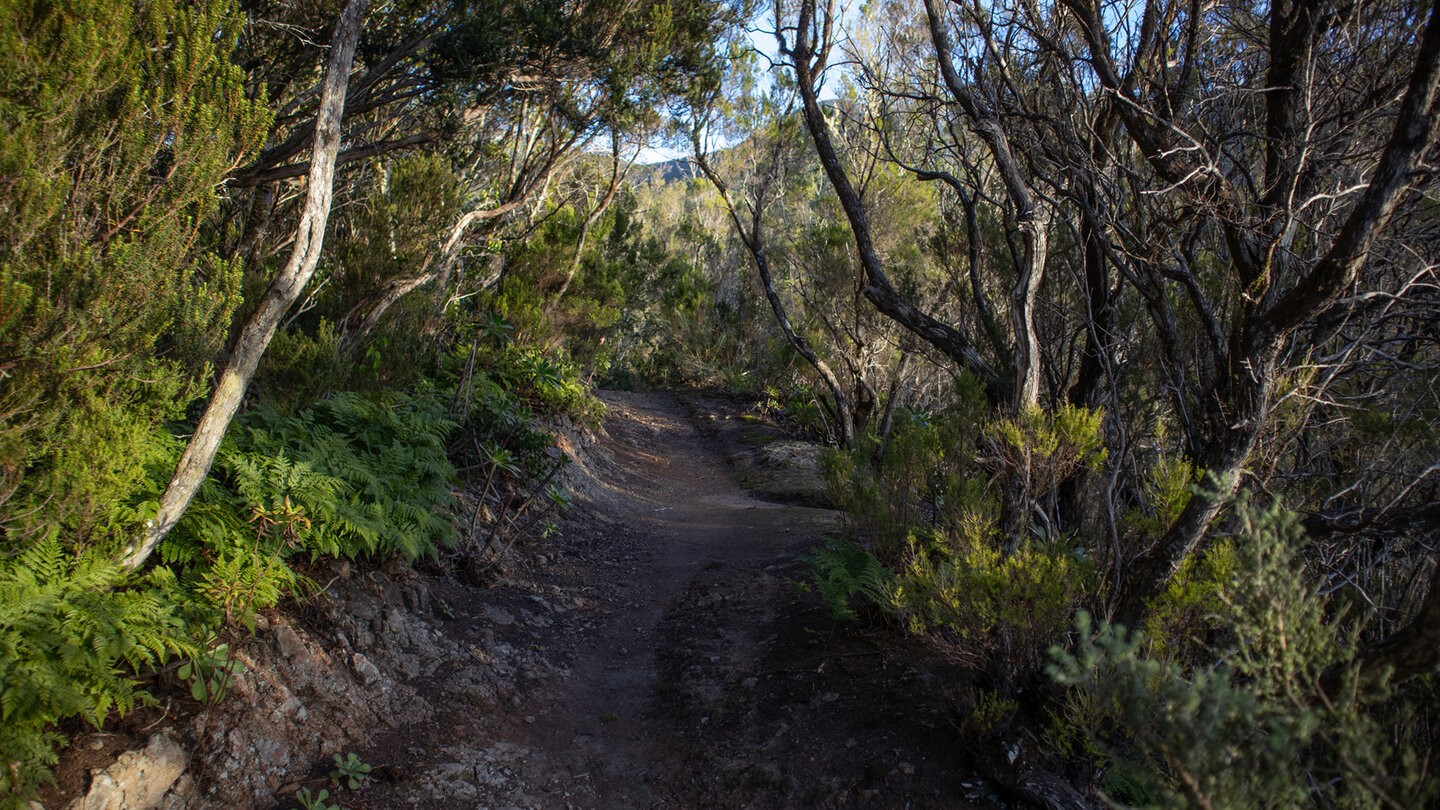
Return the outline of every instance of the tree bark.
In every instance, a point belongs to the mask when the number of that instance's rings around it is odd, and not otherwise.
[[[882,313],[948,356],[963,368],[969,370],[982,380],[990,401],[997,404],[1004,401],[1006,383],[998,372],[984,360],[965,333],[916,309],[896,292],[885,273],[875,248],[867,215],[860,197],[837,155],[815,90],[815,81],[824,67],[830,42],[824,41],[831,28],[830,20],[824,20],[819,44],[811,41],[816,9],[814,0],[805,0],[800,4],[798,25],[786,28],[777,25],[781,54],[790,58],[803,104],[804,119],[823,169],[836,193],[849,223],[867,283],[861,292]],[[783,40],[786,30],[795,32],[794,45]]]
[[[1041,355],[1035,321],[1035,307],[1048,256],[1048,224],[1037,209],[1032,192],[997,115],[968,91],[955,69],[951,55],[951,43],[934,0],[925,0],[928,26],[943,81],[952,97],[970,120],[971,129],[984,141],[1004,184],[1024,241],[1017,281],[1011,293],[1010,313],[1015,343],[1013,397],[1012,405],[1018,410],[1038,405]]]
[[[223,437],[240,404],[261,357],[283,317],[311,277],[319,260],[332,200],[335,163],[341,140],[340,124],[355,49],[370,0],[349,0],[341,13],[333,33],[317,119],[313,152],[308,179],[307,198],[289,261],[271,283],[256,310],[244,324],[208,404],[178,464],[175,475],[162,496],[157,514],[147,523],[140,538],[126,552],[120,563],[130,569],[138,569],[182,516],[208,474]]]
[[[714,186],[733,223],[738,235],[749,251],[756,266],[766,296],[777,322],[790,345],[814,368],[833,397],[841,444],[847,449],[853,449],[855,445],[856,422],[853,409],[838,376],[814,350],[807,339],[795,331],[773,281],[763,236],[762,219],[765,191],[760,192],[760,199],[752,201],[751,228],[747,232],[724,183],[708,162],[700,145],[700,140],[697,135],[693,140],[695,148],[695,162]],[[765,189],[772,183],[779,160],[779,140],[772,155],[772,174],[764,182]]]

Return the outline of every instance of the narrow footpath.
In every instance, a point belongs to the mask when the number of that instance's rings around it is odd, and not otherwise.
[[[515,548],[508,570],[487,587],[454,585],[438,595],[451,617],[443,629],[473,653],[474,662],[453,662],[419,687],[436,709],[434,721],[385,733],[367,755],[387,777],[362,793],[365,808],[456,807],[594,808],[986,807],[984,786],[964,777],[956,754],[957,738],[943,711],[944,686],[909,663],[921,653],[894,635],[838,627],[804,585],[804,553],[839,528],[833,511],[763,501],[741,487],[728,460],[757,440],[733,403],[691,395],[606,393],[609,414],[600,443],[583,454],[571,484],[577,507],[564,522],[562,536]],[[504,652],[506,688],[495,690],[496,651]]]

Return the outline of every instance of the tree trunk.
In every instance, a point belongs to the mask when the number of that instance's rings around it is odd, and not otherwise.
[[[856,422],[853,410],[843,387],[837,376],[824,360],[820,358],[806,338],[795,331],[773,281],[764,244],[762,215],[765,207],[764,198],[777,170],[780,142],[776,143],[776,152],[772,154],[771,176],[767,177],[758,199],[752,201],[751,228],[747,232],[729,195],[727,186],[706,159],[698,135],[694,140],[696,163],[715,188],[741,240],[750,252],[772,311],[787,341],[817,372],[833,397],[840,443],[847,449],[853,449],[855,445]]]
[[[811,28],[814,21],[815,3],[811,0],[800,4],[798,25],[778,30],[782,37],[780,52],[791,60],[803,105],[804,119],[823,169],[834,189],[849,222],[866,283],[861,292],[880,312],[948,356],[961,367],[969,370],[984,382],[987,397],[994,405],[1003,402],[1006,381],[979,353],[967,334],[916,309],[895,290],[885,273],[874,245],[868,218],[861,199],[838,157],[815,88],[816,77],[824,68],[830,42],[811,43]],[[785,30],[795,31],[795,43],[789,46],[782,40]],[[826,33],[831,31],[828,20],[823,27]]]
[[[1048,250],[1047,225],[1042,219],[1034,218],[1021,225],[1026,237],[1024,264],[1011,297],[1011,320],[1015,335],[1016,349],[1014,354],[1015,396],[1014,406],[1018,411],[1039,405],[1040,361],[1041,356],[1038,333],[1035,322],[1035,309],[1039,288],[1043,279]]]
[[[1040,372],[1040,346],[1035,321],[1035,306],[1039,289],[1043,281],[1048,252],[1048,224],[1037,208],[1033,194],[997,115],[969,91],[957,72],[950,54],[951,43],[934,0],[925,0],[928,26],[943,81],[951,96],[969,119],[971,128],[986,145],[1003,182],[1024,241],[1016,285],[1012,290],[1010,313],[1015,344],[1014,359],[1013,406],[1017,411],[1038,405]]]
[[[125,554],[121,564],[132,570],[140,567],[181,517],[208,474],[221,441],[241,401],[260,360],[284,314],[296,300],[318,264],[332,199],[335,163],[340,144],[340,123],[355,50],[369,0],[348,0],[335,27],[323,85],[308,179],[307,198],[289,261],[271,283],[254,314],[244,324],[210,400],[178,464],[175,475],[162,496],[157,514],[147,523],[140,538]]]

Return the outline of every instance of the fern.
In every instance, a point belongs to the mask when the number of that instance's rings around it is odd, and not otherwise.
[[[165,593],[175,583],[167,570],[157,571],[143,587],[129,588],[124,571],[107,557],[93,553],[73,554],[53,535],[0,570],[0,762],[0,806],[19,805],[40,781],[50,779],[49,766],[56,762],[56,750],[65,740],[52,726],[56,721],[79,715],[98,727],[112,713],[123,714],[149,699],[132,676],[135,671],[161,663],[172,655],[191,655],[195,650]]]
[[[221,485],[203,490],[201,499],[214,508],[193,508],[177,529],[171,559],[204,547],[219,549],[250,544],[255,528],[241,516],[273,513],[281,509],[294,509],[305,522],[296,524],[286,552],[301,549],[323,556],[377,557],[398,553],[411,560],[433,554],[451,540],[453,529],[448,515],[451,499],[448,486],[456,474],[445,453],[444,439],[455,426],[436,397],[422,395],[341,393],[289,415],[266,407],[245,415],[239,430],[232,430],[216,462]]]
[[[811,569],[811,578],[819,594],[835,618],[852,621],[859,618],[852,603],[858,597],[884,609],[894,609],[898,582],[895,573],[882,563],[868,550],[851,541],[838,541],[814,549],[806,559]]]

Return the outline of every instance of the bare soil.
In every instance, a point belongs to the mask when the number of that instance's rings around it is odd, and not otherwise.
[[[767,441],[734,401],[695,395],[606,393],[607,429],[570,479],[578,502],[560,537],[513,549],[505,571],[483,588],[438,577],[431,586],[444,633],[474,658],[452,661],[414,685],[435,708],[433,721],[385,732],[360,756],[377,767],[372,785],[331,799],[351,808],[470,807],[587,808],[961,808],[994,806],[985,783],[965,773],[958,755],[966,747],[947,717],[944,670],[911,641],[880,628],[837,627],[816,597],[804,591],[805,553],[839,528],[836,512],[763,500],[739,486],[731,460]]]

